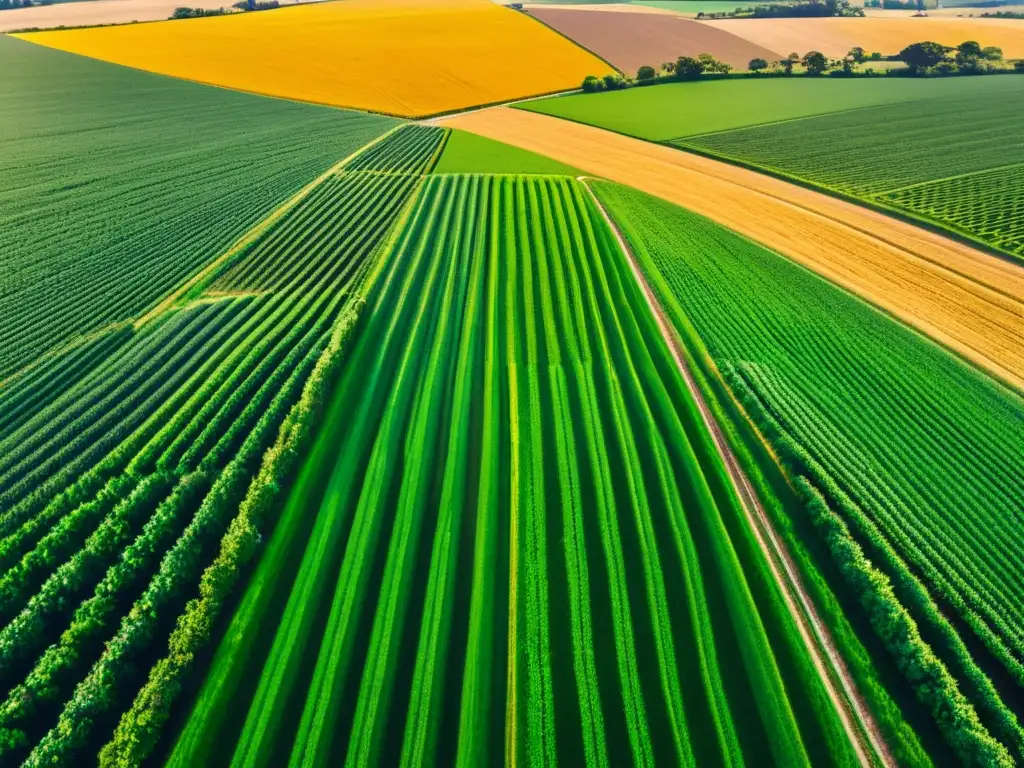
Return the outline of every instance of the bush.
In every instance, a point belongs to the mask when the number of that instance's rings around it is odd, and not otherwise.
[[[657,73],[653,67],[645,65],[640,67],[637,71],[636,80],[639,81],[646,81],[653,80],[656,76]]]
[[[595,93],[604,90],[604,82],[597,77],[589,74],[583,81],[581,86],[583,91],[589,93]]]
[[[674,73],[679,80],[693,80],[699,78],[704,70],[703,63],[691,57],[682,56],[678,58],[675,66]]]
[[[1014,62],[1013,71],[1019,74],[1024,74],[1024,60]]]
[[[613,74],[606,74],[603,79],[604,89],[609,91],[616,90],[620,90],[628,87],[628,83],[621,75]]]
[[[768,63],[765,59],[761,58],[756,58],[749,61],[748,68],[749,70],[755,73],[768,68]]]

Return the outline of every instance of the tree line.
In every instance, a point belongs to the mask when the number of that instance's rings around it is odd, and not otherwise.
[[[777,62],[755,57],[748,62],[747,71],[754,76],[794,76],[797,65],[802,68],[804,76],[921,76],[979,75],[1011,72],[1024,73],[1024,61],[1006,62],[1001,48],[993,46],[983,47],[976,41],[966,41],[954,47],[928,41],[910,44],[894,56],[884,57],[879,52],[867,53],[862,47],[854,47],[841,59],[831,59],[820,51],[812,50],[802,56],[795,51]],[[585,93],[620,90],[635,86],[644,86],[673,81],[689,81],[730,75],[734,67],[706,52],[695,57],[681,55],[676,60],[662,63],[659,70],[649,65],[641,66],[633,79],[618,73],[601,76],[588,75],[580,86]],[[905,67],[877,73],[869,67],[858,71],[857,67],[880,61],[896,61],[904,63]]]

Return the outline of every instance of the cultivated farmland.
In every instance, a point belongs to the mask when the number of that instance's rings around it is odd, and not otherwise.
[[[1024,758],[1024,732],[1015,713],[1017,692],[1024,681],[1024,591],[1024,519],[1024,405],[1019,397],[868,306],[794,264],[689,212],[615,184],[595,183],[597,194],[613,213],[695,359],[706,355],[771,443],[799,487],[803,485],[813,517],[845,577],[869,612],[874,626],[960,760],[967,764],[1011,764]],[[883,591],[865,578],[872,566],[852,554],[849,534],[874,565],[891,579],[893,593],[918,626],[894,622]],[[974,736],[960,732],[973,718],[977,712]],[[931,650],[911,651],[921,637]],[[951,707],[963,717],[946,719]],[[932,652],[946,670],[928,659]]]
[[[742,760],[790,766],[850,764],[854,755],[730,487],[725,471],[625,260],[582,184],[563,177],[429,176],[416,209],[378,279],[319,437],[177,739],[169,747],[170,765],[322,763],[409,765],[485,762],[714,765]]]
[[[331,166],[396,123],[390,119],[248,96],[119,68],[0,36],[0,68],[5,74],[0,99],[0,176],[3,180],[0,202],[0,382],[31,361],[83,334],[95,334],[144,313],[181,282],[225,251],[235,240]]]
[[[104,28],[45,32],[24,36],[34,42],[112,62],[205,83],[291,99],[405,116],[421,116],[578,87],[584,75],[610,73],[610,67],[553,31],[519,13],[486,0],[346,0],[257,13]]]
[[[406,126],[374,145],[370,159],[358,158],[322,181],[257,240],[223,260],[171,306],[137,328],[122,327],[64,355],[48,359],[0,390],[0,685],[0,762],[43,765],[91,762],[107,741],[102,760],[134,764],[151,750],[166,713],[225,600],[266,531],[278,489],[288,482],[317,422],[319,406],[334,379],[363,307],[362,286],[375,269],[377,253],[441,148],[444,130]]]
[[[1013,254],[1024,257],[1024,202],[1020,193],[1024,178],[1024,133],[1017,129],[1024,123],[1024,78],[1006,77],[1004,87],[984,92],[967,92],[915,103],[889,105],[685,139],[679,145],[760,167],[833,190],[906,211],[978,239]],[[950,131],[950,121],[964,120],[962,130]]]
[[[851,203],[716,160],[517,109],[501,108],[445,119],[443,125],[468,130],[558,159],[593,174],[641,189],[706,216],[780,252],[882,308],[1013,385],[1024,386],[1024,356],[1020,328],[1024,302],[1024,274],[1016,264]]]

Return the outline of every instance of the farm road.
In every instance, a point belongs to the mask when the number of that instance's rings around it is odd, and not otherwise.
[[[784,255],[882,309],[1019,390],[1024,390],[1024,268],[946,237],[855,204],[729,164],[589,126],[508,107],[499,107],[437,120],[436,124],[462,129],[543,154],[596,175],[631,186],[694,211]]]

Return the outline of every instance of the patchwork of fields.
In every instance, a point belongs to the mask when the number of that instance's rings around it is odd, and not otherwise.
[[[1024,466],[1024,401],[864,304],[782,258],[682,209],[617,185],[596,182],[595,191],[616,218],[682,336],[688,336],[692,351],[703,348],[796,477],[801,475],[825,497],[877,565],[890,576],[897,594],[992,734],[1018,760],[1024,759],[1024,733],[1013,711],[1017,686],[1024,684],[1023,544],[1018,512],[1024,508],[1024,477],[1009,468]]]
[[[632,186],[706,216],[789,257],[897,317],[1015,387],[1024,386],[1024,347],[1021,343],[1020,320],[1024,305],[1024,273],[1017,265],[880,213],[761,174],[694,154],[517,109],[501,108],[443,119],[444,125],[477,133],[544,154],[598,176]]]
[[[743,759],[787,765],[848,765],[851,749],[748,529],[723,468],[624,258],[582,185],[567,178],[431,176],[379,282],[316,445],[169,758],[172,765],[346,761],[355,764],[414,765],[436,762],[476,765],[496,756],[533,765],[585,760],[592,765],[723,764]]]
[[[519,13],[486,0],[343,0],[264,12],[159,23],[26,34],[25,39],[55,48],[124,65],[214,85],[285,98],[412,117],[441,113],[502,101],[576,88],[586,75],[611,72],[606,64],[561,36]]]
[[[418,117],[567,88],[609,67],[525,13],[484,0],[351,0],[148,24],[0,38],[0,514],[0,765],[198,766],[369,765],[915,766],[1024,764],[1024,90],[1024,77],[717,80],[540,100],[416,122],[240,91]],[[652,7],[644,14],[553,10],[548,18],[598,16],[606,43],[658,58],[654,31],[714,29]],[[838,40],[851,19],[808,19]],[[998,257],[964,243],[968,236],[1004,252]]]
[[[0,383],[22,366],[84,334],[98,334],[139,316],[325,170],[396,123],[390,119],[248,96],[123,69],[49,50],[0,35],[0,68],[6,73],[0,97],[0,175],[3,179],[0,203]]]

